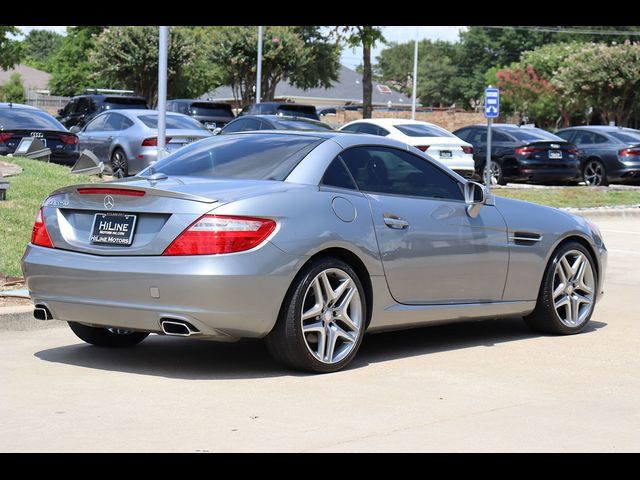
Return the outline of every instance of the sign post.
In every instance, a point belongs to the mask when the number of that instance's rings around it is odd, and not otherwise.
[[[493,118],[497,118],[499,115],[499,89],[490,87],[485,89],[485,97],[484,114],[487,119],[487,138],[486,157],[484,169],[484,184],[490,192],[491,182],[491,177],[492,139],[492,126]]]

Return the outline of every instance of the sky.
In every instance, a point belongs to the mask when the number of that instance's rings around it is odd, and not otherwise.
[[[463,26],[417,26],[419,39],[443,40],[453,42],[457,42],[460,29],[467,28]],[[415,39],[416,32],[416,26],[382,26],[384,38],[389,42],[393,42],[404,43]],[[362,63],[362,48],[351,49],[345,48],[342,54],[341,63],[349,68],[353,68]],[[62,34],[66,34],[66,26],[18,26],[25,34],[34,29],[43,29],[55,31]],[[375,64],[375,58],[384,48],[383,44],[379,43],[372,51],[372,59]]]

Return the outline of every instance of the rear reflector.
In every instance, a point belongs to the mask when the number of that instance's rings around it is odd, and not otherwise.
[[[77,190],[79,194],[115,195],[131,196],[140,197],[145,195],[144,191],[124,189],[114,188],[95,188],[90,187],[86,188],[78,188]]]
[[[163,255],[167,256],[190,255],[206,255],[230,253],[243,251],[251,249],[263,243],[276,227],[275,221],[261,218],[217,215],[204,215],[197,220],[180,234],[165,251]]]
[[[31,243],[40,246],[50,248],[54,248],[50,238],[44,222],[43,210],[41,207],[36,217],[33,228],[32,232]]]
[[[474,152],[473,147],[469,146],[462,146],[462,149],[465,154],[473,154]]]
[[[67,145],[75,145],[79,143],[79,140],[77,136],[73,134],[62,134],[61,133],[60,138],[63,143]]]
[[[8,140],[13,137],[13,133],[8,133],[4,132],[6,133],[0,133],[0,142],[4,142]]]
[[[640,149],[635,148],[633,149],[629,148],[627,149],[623,149],[619,151],[619,155],[622,156],[633,156],[640,155]]]
[[[428,150],[429,146],[430,145],[425,145],[427,146],[417,146],[415,147],[424,152]]]

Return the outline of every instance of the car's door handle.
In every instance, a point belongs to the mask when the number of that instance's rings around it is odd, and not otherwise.
[[[384,214],[383,218],[385,223],[389,228],[398,229],[403,229],[408,228],[409,222],[397,216],[389,214]]]

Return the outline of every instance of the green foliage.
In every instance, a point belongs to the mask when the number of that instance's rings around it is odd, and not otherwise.
[[[58,33],[46,30],[40,30],[34,29],[27,34],[23,41],[25,57],[24,63],[38,69],[49,72],[52,70],[51,60],[58,49],[61,45],[64,37]]]
[[[0,87],[0,100],[6,102],[20,103],[24,103],[25,97],[25,90],[21,79],[21,75],[17,72],[12,74],[8,82]]]
[[[114,26],[106,29],[96,38],[94,48],[90,55],[90,65],[95,73],[90,76],[94,84],[98,83],[109,88],[122,88],[131,89],[146,98],[150,105],[154,104],[157,96],[158,78],[158,60],[159,28],[155,26]],[[169,33],[167,94],[172,97],[175,90],[188,91],[184,86],[185,78],[189,69],[197,69],[194,65],[196,54],[195,44],[185,34],[183,29],[171,29]]]
[[[4,70],[8,70],[12,68],[22,60],[24,54],[21,42],[20,42],[9,37],[9,35],[17,35],[22,32],[15,26],[0,26],[0,69]]]
[[[270,26],[264,28],[263,37],[262,77],[261,90],[262,100],[272,100],[279,81],[287,79],[293,84],[301,88],[328,87],[337,77],[340,49],[329,37],[322,35],[317,27]],[[253,102],[255,98],[257,46],[257,27],[226,26],[215,28],[212,35],[210,59],[222,71],[224,83],[231,86],[235,96],[243,105]]]
[[[52,76],[48,85],[53,95],[72,96],[82,92],[86,87],[103,87],[103,85],[94,85],[91,77],[93,70],[89,60],[89,56],[94,47],[95,37],[101,33],[105,27],[99,26],[78,26],[74,27],[67,27],[67,35],[62,39],[59,47],[53,55],[50,61]]]

